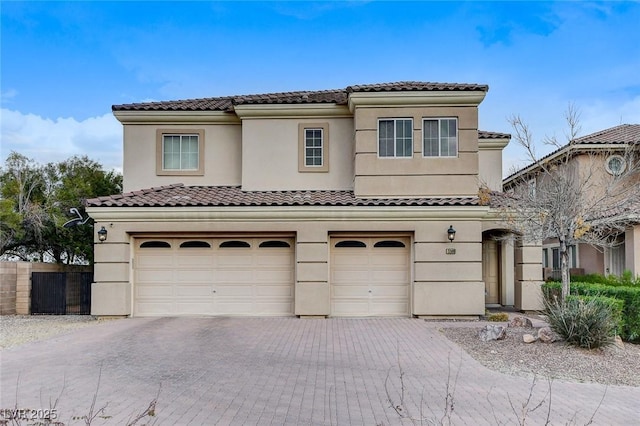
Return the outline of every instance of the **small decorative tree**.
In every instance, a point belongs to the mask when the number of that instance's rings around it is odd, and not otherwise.
[[[570,106],[565,116],[569,128],[567,144],[561,144],[555,138],[546,138],[543,142],[556,148],[554,152],[542,158],[537,157],[532,132],[519,116],[514,116],[509,120],[514,130],[513,139],[527,152],[528,158],[533,164],[513,174],[509,179],[509,185],[496,202],[500,207],[501,215],[510,228],[521,238],[527,241],[542,241],[556,238],[559,244],[560,267],[562,282],[562,298],[570,293],[569,247],[581,243],[587,243],[597,248],[610,247],[617,243],[617,238],[629,225],[640,222],[640,165],[637,157],[640,140],[623,143],[582,144],[577,136],[580,129],[578,122],[579,115],[574,107]],[[620,167],[613,171],[604,171],[605,159],[616,153]]]

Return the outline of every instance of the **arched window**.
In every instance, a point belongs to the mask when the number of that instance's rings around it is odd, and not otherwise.
[[[180,248],[210,248],[211,246],[209,243],[205,241],[194,240],[192,241],[186,241],[180,244]]]
[[[340,248],[363,248],[367,246],[364,242],[355,240],[344,240],[346,241],[341,241],[335,244],[335,247]]]
[[[244,241],[236,240],[228,240],[230,241],[225,241],[220,244],[219,247],[222,248],[250,248],[250,244]]]
[[[404,248],[405,246],[404,242],[393,240],[385,240],[375,243],[374,247],[379,248]]]
[[[144,241],[140,246],[140,248],[171,248],[171,246],[168,242],[164,241]]]
[[[262,248],[289,248],[290,246],[289,242],[276,240],[271,240],[269,241],[265,241],[261,243],[260,243],[259,247]]]

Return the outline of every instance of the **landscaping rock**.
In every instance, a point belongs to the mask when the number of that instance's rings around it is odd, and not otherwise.
[[[622,349],[626,348],[620,336],[618,335],[616,335],[614,339],[614,344],[617,348]]]
[[[486,325],[485,328],[479,330],[479,338],[483,341],[502,340],[506,338],[506,328],[502,326],[494,325]]]
[[[516,316],[510,321],[509,326],[512,327],[526,327],[530,328],[534,326],[533,325],[530,319],[523,316]]]
[[[552,343],[556,340],[555,335],[551,329],[550,327],[543,327],[538,330],[538,338],[541,342],[546,343]]]
[[[537,339],[536,337],[530,334],[525,334],[524,333],[523,338],[524,343],[532,343],[536,341]]]

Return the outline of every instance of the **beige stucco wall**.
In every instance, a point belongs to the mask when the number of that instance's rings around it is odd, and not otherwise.
[[[227,123],[205,124],[207,123],[177,124],[159,123],[161,124],[124,124],[123,163],[123,188],[124,192],[176,183],[183,183],[187,185],[241,185],[241,125]],[[172,129],[188,131],[204,129],[204,176],[177,175],[165,176],[158,176],[156,172],[157,150],[156,129]]]
[[[640,225],[635,225],[634,227],[626,231],[625,236],[625,269],[629,270],[636,276],[640,276]]]
[[[432,196],[446,195],[455,196],[476,195],[478,190],[478,140],[477,127],[478,123],[477,106],[407,106],[390,108],[378,107],[357,107],[354,114],[355,128],[355,151],[354,190],[357,196],[365,197]],[[423,118],[441,118],[439,117],[458,118],[458,158],[443,158],[423,157],[422,140]],[[378,158],[378,121],[382,118],[413,118],[413,158]],[[455,175],[456,179],[451,179],[451,175]]]
[[[479,173],[478,178],[480,185],[492,190],[497,191],[502,191],[502,149],[484,149],[479,152],[478,161],[479,159]]]
[[[132,268],[135,264],[135,256],[131,249],[134,236],[174,236],[187,233],[191,235],[248,235],[268,232],[295,235],[296,251],[295,315],[330,315],[330,286],[329,269],[330,237],[338,235],[372,236],[381,233],[412,237],[411,288],[412,314],[421,316],[438,315],[481,315],[484,311],[484,284],[482,280],[482,230],[481,217],[486,214],[486,207],[473,207],[466,211],[461,208],[428,213],[408,212],[405,219],[391,217],[385,220],[383,212],[375,218],[330,212],[317,212],[317,220],[283,220],[284,211],[279,213],[275,208],[269,218],[246,220],[215,219],[209,214],[193,212],[180,214],[178,209],[168,209],[165,220],[96,220],[95,229],[105,226],[108,231],[107,241],[103,243],[96,242],[95,282],[93,286],[92,315],[130,315],[132,311],[133,276]],[[455,242],[447,241],[447,229],[451,224],[457,230]],[[474,210],[478,216],[474,219],[469,217]],[[447,254],[447,249],[455,249],[455,254]],[[90,214],[95,214],[96,209],[90,209]]]
[[[271,190],[348,190],[353,188],[353,121],[352,117],[338,118],[258,118],[242,119],[242,189],[248,191]],[[328,137],[329,167],[327,172],[300,172],[298,167],[299,145],[299,123],[328,123]]]
[[[579,264],[579,268],[583,269],[585,274],[604,274],[604,254],[601,248],[600,250],[590,245],[586,244],[580,244],[578,248]]]

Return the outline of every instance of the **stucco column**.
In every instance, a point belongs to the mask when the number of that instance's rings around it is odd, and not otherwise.
[[[515,254],[516,271],[515,272],[515,308],[522,311],[534,311],[544,309],[541,288],[543,282],[542,275],[542,250],[541,243],[525,243],[521,242],[516,245]]]
[[[515,263],[514,246],[515,241],[512,234],[508,237],[501,241],[501,283],[502,287],[501,296],[501,304],[504,306],[514,306],[515,300]]]
[[[636,225],[625,232],[625,269],[631,271],[634,276],[640,276],[640,225]]]
[[[91,291],[91,314],[98,316],[126,316],[131,315],[131,262],[132,254],[130,250],[129,237],[121,225],[97,222],[94,226],[94,248],[96,261],[94,265],[94,280]],[[108,232],[107,241],[99,242],[96,233],[103,225]]]
[[[330,314],[329,258],[328,233],[326,228],[317,223],[303,224],[296,235],[296,273],[295,296],[295,314],[302,317],[309,316],[326,316]]]

